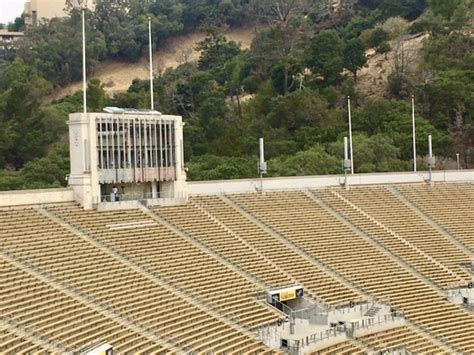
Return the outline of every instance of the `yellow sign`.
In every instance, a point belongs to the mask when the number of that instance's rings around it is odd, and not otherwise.
[[[280,301],[285,301],[290,300],[296,298],[296,290],[294,289],[290,290],[281,291],[279,295]]]

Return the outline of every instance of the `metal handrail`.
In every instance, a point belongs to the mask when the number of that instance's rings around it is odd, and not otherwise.
[[[152,199],[187,199],[187,193],[181,191],[177,193],[157,192],[155,196],[153,193],[131,194],[124,194],[120,193],[114,194],[113,193],[102,195],[100,197],[100,202],[106,202],[111,203],[127,201],[154,200]]]

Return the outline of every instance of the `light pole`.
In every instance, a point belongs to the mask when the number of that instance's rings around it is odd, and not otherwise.
[[[86,48],[85,27],[85,12],[86,6],[85,2],[83,2],[81,10],[82,26],[82,48],[83,70],[83,110],[85,115],[87,112],[87,84],[86,63]]]
[[[351,105],[350,96],[347,97],[348,101],[348,114],[349,134],[349,141],[350,157],[350,161],[351,165],[350,170],[351,170],[351,174],[354,174],[353,154],[353,150],[352,133],[352,124],[351,109]]]
[[[149,37],[149,60],[150,68],[149,66],[150,76],[150,92],[151,106],[151,110],[154,110],[154,95],[153,74],[153,55],[152,38],[151,17],[148,17]]]
[[[458,153],[456,153],[457,169],[458,170],[460,170],[460,154]]]
[[[417,171],[416,152],[416,134],[415,115],[415,98],[413,94],[412,97],[412,121],[413,149],[413,171],[415,172]]]

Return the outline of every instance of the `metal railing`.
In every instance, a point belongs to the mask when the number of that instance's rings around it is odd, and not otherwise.
[[[288,340],[288,347],[293,350],[299,351],[301,348],[312,345],[340,336],[344,336],[348,338],[354,338],[358,330],[366,330],[385,324],[394,323],[397,321],[404,319],[405,317],[385,314],[382,318],[380,316],[376,319],[368,319],[362,322],[360,321],[353,323],[338,323],[333,327],[324,331],[303,336],[301,339],[293,340]]]
[[[116,194],[112,193],[99,196],[101,200],[96,202],[104,202],[111,203],[127,201],[139,201],[143,200],[166,199],[187,199],[187,193],[182,191],[177,193],[171,192],[158,192],[155,194],[151,193],[133,194],[126,194],[118,193]]]

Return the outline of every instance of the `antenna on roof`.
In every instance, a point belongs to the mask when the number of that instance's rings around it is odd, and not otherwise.
[[[153,74],[153,57],[152,36],[151,17],[152,16],[148,17],[149,33],[149,59],[150,83],[151,107],[152,112],[154,109],[154,95]]]

